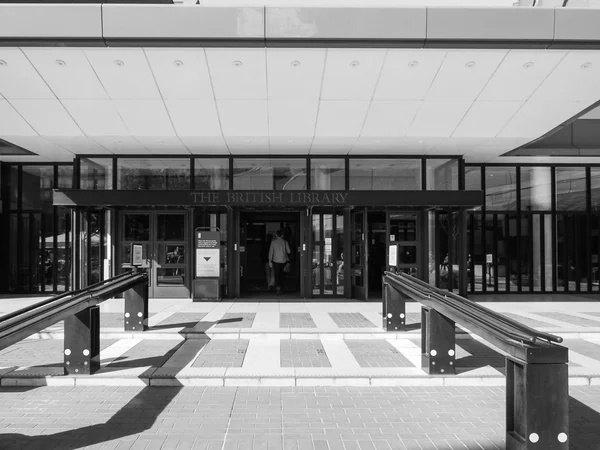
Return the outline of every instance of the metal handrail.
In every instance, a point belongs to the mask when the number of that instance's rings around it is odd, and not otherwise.
[[[83,289],[76,294],[69,297],[63,294],[56,297],[53,302],[43,301],[21,310],[21,314],[11,314],[9,318],[0,317],[0,350],[9,346],[28,336],[87,308],[110,298],[134,286],[147,279],[147,275],[143,273],[127,272],[116,277],[106,280]]]
[[[413,295],[418,295],[424,301],[433,300],[442,303],[471,320],[478,326],[496,334],[497,338],[506,342],[506,338],[523,343],[535,345],[539,338],[547,340],[549,343],[554,342],[560,343],[563,339],[561,337],[539,331],[529,327],[469,300],[452,293],[440,290],[420,280],[402,273],[398,274],[385,272],[388,280],[397,283],[404,283],[403,288],[410,290]]]

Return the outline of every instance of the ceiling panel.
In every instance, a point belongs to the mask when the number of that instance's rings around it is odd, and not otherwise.
[[[596,100],[600,99],[600,84],[598,81],[600,78],[600,52],[596,51],[576,50],[571,50],[560,62],[554,70],[544,81],[535,93],[531,96],[531,100],[538,101],[556,100],[559,101],[574,101],[587,100],[593,98]]]
[[[318,100],[320,93],[325,63],[326,49],[281,49],[269,48],[266,53],[267,65],[268,99],[299,99],[307,101]]]
[[[223,48],[215,49],[211,48],[205,50],[215,97],[219,99],[267,99],[266,80],[266,57],[264,48]]]
[[[523,106],[512,118],[509,122],[498,135],[498,137],[505,138],[525,138],[534,139],[541,136],[584,109],[587,105],[580,102],[536,101],[538,102],[528,101]]]
[[[75,154],[111,154],[113,153],[106,149],[90,138],[78,136],[79,137],[69,137],[56,136],[52,137],[46,137],[49,141],[66,149]]]
[[[269,143],[267,136],[226,136],[225,139],[231,154],[245,154],[249,155],[264,154],[268,153]]]
[[[64,106],[86,135],[91,136],[129,136],[130,134],[117,110],[113,101],[109,100],[62,100]]]
[[[170,48],[150,49],[144,49],[163,99],[207,99],[214,100],[214,96],[205,56],[204,50],[200,48],[184,49],[174,49]]]
[[[522,106],[525,102],[515,101],[475,101],[452,135],[452,137],[463,138],[492,138],[498,134]]]
[[[114,103],[127,128],[133,136],[174,136],[175,134],[168,113],[162,100],[141,100],[114,100]]]
[[[163,136],[159,137],[141,136],[136,136],[136,140],[146,148],[151,154],[184,154],[188,153],[188,149],[184,145],[177,136]]]
[[[568,52],[560,50],[511,50],[494,73],[488,83],[479,96],[477,100],[489,100],[522,101],[528,99],[544,80],[551,73]]]
[[[321,99],[328,100],[371,100],[387,50],[371,49],[328,49],[327,54],[321,95]]]
[[[314,134],[318,108],[319,104],[317,100],[309,102],[297,100],[293,101],[277,100],[268,100],[269,126],[270,137],[301,136],[311,139]]]
[[[31,99],[36,98],[51,99],[56,97],[20,49],[16,48],[0,48],[0,81],[0,94],[7,99]]]
[[[420,100],[424,99],[446,55],[446,51],[432,50],[410,50],[390,49],[385,60],[381,74],[374,96],[375,100]]]
[[[79,99],[107,99],[108,95],[91,66],[83,50],[74,48],[27,48],[23,50],[32,63],[58,98]]]
[[[393,102],[373,101],[370,106],[364,126],[361,133],[362,138],[370,136],[377,137],[405,136],[422,104],[421,101],[400,101]]]
[[[301,136],[289,136],[285,137],[269,137],[270,154],[274,155],[283,154],[308,154],[310,150],[312,142],[312,137],[309,138]]]
[[[41,100],[23,99],[15,100],[10,101],[13,106],[35,130],[40,136],[82,136],[84,135],[58,100],[47,99]]]
[[[229,154],[229,150],[222,136],[205,136],[201,137],[181,136],[180,139],[182,142],[192,154],[200,156],[204,155],[221,154]]]
[[[455,102],[443,101],[425,101],[422,105],[413,122],[406,136],[421,137],[449,137],[453,132],[467,112],[472,103],[468,101],[459,101]]]
[[[214,99],[202,100],[165,100],[166,106],[178,136],[196,136],[200,137],[207,136],[221,136],[221,128]]]
[[[439,101],[460,101],[475,100],[507,53],[507,50],[483,50],[459,51],[449,50],[426,96],[426,100]]]
[[[369,104],[368,101],[320,101],[315,137],[344,137],[357,138],[363,126]]]
[[[266,137],[270,134],[268,133],[267,100],[218,100],[217,104],[224,138],[237,136],[242,137]]]
[[[133,137],[131,136],[98,136],[91,138],[96,142],[108,150],[116,154],[148,154],[148,150]]]
[[[323,155],[347,155],[356,141],[356,137],[341,137],[319,136],[315,136],[310,149],[310,154]]]
[[[38,134],[31,127],[7,100],[0,99],[0,137],[8,135],[23,136],[37,136]]]
[[[87,57],[111,99],[156,99],[161,97],[144,53],[141,48],[128,48],[124,49],[112,48],[87,48],[85,52]]]

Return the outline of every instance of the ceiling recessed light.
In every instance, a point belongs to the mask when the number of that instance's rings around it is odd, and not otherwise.
[[[115,59],[114,64],[119,67],[123,67],[124,66],[124,62],[121,60],[116,60]]]
[[[582,70],[583,69],[586,69],[592,66],[592,63],[590,62],[586,62],[581,65]]]
[[[408,63],[408,67],[414,67],[418,66],[418,61],[413,60]]]
[[[238,60],[236,60],[232,62],[232,65],[235,67],[240,67],[242,66],[242,62]]]
[[[63,60],[57,59],[55,62],[57,65],[62,67],[66,66],[66,62]]]
[[[291,62],[292,67],[299,67],[301,63],[297,60],[295,60]]]
[[[0,66],[7,66],[8,64],[6,61],[2,60],[0,60]]]
[[[360,62],[355,60],[351,62],[350,63],[350,67],[354,68],[359,66]]]
[[[182,66],[184,64],[183,61],[179,60],[175,60],[174,63],[175,66]]]
[[[477,64],[473,61],[470,61],[465,64],[465,67],[470,68],[474,67]]]
[[[534,66],[534,62],[530,61],[528,62],[527,62],[522,66],[526,69],[530,68]]]

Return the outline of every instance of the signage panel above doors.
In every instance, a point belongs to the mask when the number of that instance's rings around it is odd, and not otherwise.
[[[483,205],[483,191],[242,191],[204,191],[170,190],[163,191],[153,190],[95,190],[59,189],[53,191],[53,205],[58,206],[137,206],[141,207],[160,206],[284,206],[288,207],[299,206],[351,206],[355,205],[368,206],[436,207],[471,207]]]

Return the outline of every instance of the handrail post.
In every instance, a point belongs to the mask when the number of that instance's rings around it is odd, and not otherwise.
[[[92,374],[98,370],[100,366],[100,310],[99,306],[93,306],[86,309],[69,317],[64,320],[64,375],[85,374]]]
[[[421,314],[421,336],[422,358],[422,369],[429,374],[434,374],[455,375],[455,322],[438,312],[434,309],[423,306]]]
[[[530,450],[534,449],[555,450],[569,450],[569,405],[568,382],[568,365],[564,363],[524,363],[506,357],[506,450]]]
[[[382,291],[382,297],[383,303],[382,307],[383,315],[383,328],[387,331],[406,331],[406,316],[405,303],[406,297],[383,280]]]
[[[124,331],[146,331],[148,328],[148,281],[147,280],[143,283],[139,283],[124,292]]]

